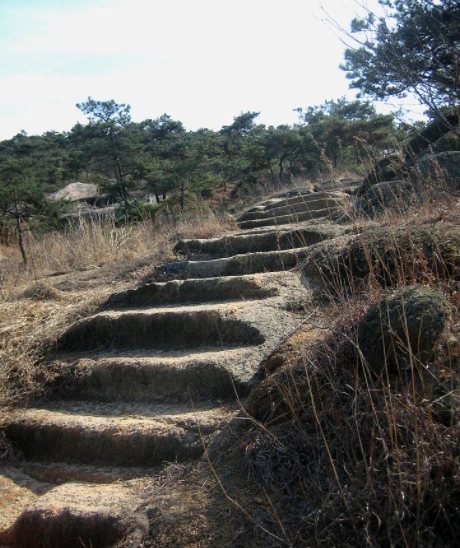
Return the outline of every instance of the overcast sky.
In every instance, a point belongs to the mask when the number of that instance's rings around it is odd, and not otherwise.
[[[28,134],[40,134],[48,130],[67,131],[78,121],[86,121],[74,104],[91,98],[131,104],[133,121],[155,118],[165,113],[180,121],[190,130],[205,127],[216,130],[231,123],[238,114],[249,110],[261,112],[258,122],[270,125],[291,124],[296,121],[295,108],[321,104],[327,99],[336,99],[344,95],[351,99],[356,93],[348,90],[348,82],[338,66],[343,58],[344,46],[324,20],[325,15],[318,0],[0,0],[0,139],[8,139],[24,129]],[[347,28],[351,19],[360,11],[357,0],[322,0],[322,7]],[[375,9],[378,0],[364,0],[368,8]]]

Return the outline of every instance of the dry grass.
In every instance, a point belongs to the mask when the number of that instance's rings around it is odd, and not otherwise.
[[[322,260],[316,265],[306,265],[307,281],[314,270],[317,275],[317,296],[330,306],[336,321],[324,327],[324,339],[311,345],[298,344],[296,362],[291,360],[274,373],[266,372],[266,377],[252,394],[248,409],[254,419],[244,444],[249,473],[264,485],[271,500],[272,530],[278,534],[282,531],[284,544],[291,546],[338,547],[453,547],[459,545],[460,531],[458,512],[460,501],[460,379],[459,371],[460,325],[459,249],[456,240],[450,240],[451,230],[458,227],[460,207],[456,195],[441,193],[437,198],[399,209],[385,209],[371,221],[358,215],[353,219],[360,235],[354,239],[356,255],[345,246],[335,247],[332,241],[310,256]],[[436,355],[424,358],[407,351],[411,346],[404,338],[397,343],[406,347],[406,373],[392,376],[386,363],[382,365],[382,375],[371,370],[360,349],[357,334],[360,321],[372,304],[386,298],[397,287],[415,284],[430,286],[448,298],[454,312],[448,340],[437,348]],[[434,239],[434,245],[425,247],[410,237],[420,226],[441,228],[443,242]],[[387,242],[375,241],[376,234],[385,233]]]
[[[64,232],[53,232],[38,240],[29,235],[27,249],[30,259],[29,268],[25,269],[16,250],[5,248],[1,250],[4,257],[0,272],[0,404],[4,406],[26,402],[32,398],[43,397],[45,387],[63,372],[43,361],[61,334],[74,322],[97,308],[111,293],[133,285],[142,275],[146,263],[138,260],[148,257],[148,268],[174,259],[171,249],[178,238],[206,237],[234,228],[234,221],[228,216],[222,215],[218,217],[210,210],[182,215],[167,210],[161,218],[118,228],[113,223],[101,224],[83,223],[70,227]]]
[[[66,271],[113,264],[149,256],[155,256],[161,259],[172,247],[171,243],[179,238],[196,237],[206,238],[220,231],[236,227],[231,217],[224,214],[217,216],[210,210],[185,214],[179,214],[170,210],[165,210],[157,218],[138,223],[118,226],[113,222],[95,223],[82,221],[74,225],[70,225],[65,231],[55,231],[41,238],[36,238],[29,234],[27,241],[27,252],[30,264],[26,270],[19,263],[19,253],[14,254],[11,260],[4,261],[0,285],[5,293],[5,287],[18,285],[19,280],[37,279],[45,275],[58,271]]]

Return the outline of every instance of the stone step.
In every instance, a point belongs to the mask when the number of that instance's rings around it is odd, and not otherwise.
[[[241,346],[262,344],[265,339],[255,327],[236,317],[236,310],[245,306],[249,306],[248,302],[242,302],[238,305],[233,303],[225,304],[192,305],[175,308],[151,308],[121,311],[105,311],[97,314],[74,325],[58,340],[58,349],[69,351],[86,351],[107,348],[124,349],[191,349],[203,345],[221,347],[236,345]]]
[[[333,220],[344,214],[342,208],[324,208],[326,209],[304,211],[296,213],[274,217],[270,217],[266,219],[258,219],[238,222],[238,226],[242,229],[255,228],[265,226],[273,226],[293,224],[303,221],[309,221],[317,219]]]
[[[204,279],[174,280],[166,283],[148,283],[138,288],[111,295],[101,309],[116,308],[130,308],[156,306],[171,304],[225,301],[229,301],[267,298],[277,293],[276,284],[270,282],[270,278],[254,275],[244,276],[227,277]]]
[[[244,396],[249,392],[262,359],[303,320],[303,306],[311,305],[312,295],[290,269],[305,257],[309,245],[343,234],[344,228],[336,226],[291,226],[280,229],[265,229],[259,218],[252,231],[209,240],[186,241],[178,252],[220,257],[210,261],[183,261],[158,267],[149,284],[111,296],[96,314],[75,324],[58,341],[56,359],[75,373],[76,383],[69,387],[63,400],[12,412],[5,427],[5,436],[23,455],[22,471],[47,486],[38,499],[32,497],[12,528],[12,538],[20,545],[36,548],[63,545],[64,535],[68,546],[106,546],[121,542],[121,537],[136,532],[129,546],[140,546],[147,521],[138,521],[140,505],[136,495],[145,491],[147,478],[167,474],[168,464],[198,459],[202,456],[204,443],[221,452],[222,442],[218,434],[228,427],[239,411],[235,395]],[[263,203],[257,208],[278,225],[286,207],[302,216],[306,202],[314,209],[336,198],[304,189],[287,192]]]
[[[307,202],[299,198],[297,203],[286,205],[280,205],[284,203],[282,201],[278,207],[269,207],[253,212],[247,212],[239,217],[236,221],[240,222],[261,219],[267,219],[287,215],[293,215],[297,213],[308,212],[313,212],[344,207],[345,203],[343,199],[326,197],[321,199],[311,200]]]
[[[294,249],[253,253],[239,254],[231,257],[200,261],[181,261],[162,265],[156,269],[154,276],[156,280],[181,279],[207,277],[230,276],[238,276],[256,273],[267,272],[279,272],[286,271],[298,265],[307,256],[308,246]]]
[[[142,499],[136,491],[120,482],[106,485],[94,485],[82,482],[71,482],[55,487],[37,499],[23,511],[10,530],[12,543],[7,546],[34,548],[62,547],[69,548],[89,547],[96,548],[106,548],[110,546],[140,546],[148,530],[148,519],[142,507]]]
[[[329,198],[342,200],[344,197],[344,193],[340,191],[314,191],[308,190],[301,192],[293,191],[281,194],[260,202],[249,208],[242,213],[255,211],[266,210],[279,207],[285,205],[292,205],[300,203],[307,203]]]
[[[271,208],[275,208],[281,205],[286,205],[299,203],[301,201],[306,202],[330,196],[330,194],[325,192],[316,192],[311,189],[300,188],[299,189],[295,189],[286,192],[280,193],[272,197],[257,203],[246,210],[242,215],[246,212],[251,212],[265,210]],[[339,193],[331,193],[334,195]]]
[[[277,203],[273,202],[268,203],[265,207],[266,211],[267,210],[279,207],[281,205],[288,205],[317,203],[318,201],[325,200],[337,200],[342,201],[344,198],[344,194],[341,192],[326,192],[318,191],[316,192],[311,192],[285,196],[286,197],[280,197],[280,202]]]
[[[342,226],[329,223],[321,225],[300,226],[294,229],[286,228],[281,228],[265,230],[259,229],[259,231],[249,233],[245,232],[224,236],[217,238],[180,240],[175,247],[175,252],[189,256],[194,254],[207,255],[218,258],[229,257],[240,254],[280,250],[285,250],[306,247],[328,239],[337,237],[344,234],[345,230]]]
[[[32,460],[28,460],[17,464],[21,471],[29,477],[38,482],[42,482],[49,486],[54,486],[69,482],[79,481],[94,484],[107,484],[122,481],[126,481],[147,476],[152,477],[162,472],[163,464],[151,467],[119,466],[111,466],[107,464],[86,464],[62,462],[37,462]]]
[[[241,397],[247,395],[259,363],[264,354],[265,348],[259,350],[244,348],[227,349],[217,352],[213,349],[200,348],[200,351],[170,352],[166,353],[156,352],[109,353],[105,356],[91,357],[83,357],[74,361],[74,370],[78,372],[76,384],[66,390],[66,398],[81,400],[147,402],[158,401],[175,401],[180,402],[199,401],[213,399],[226,400],[234,398],[236,393]]]
[[[151,405],[127,403],[73,402],[60,401],[41,408],[33,408],[17,412],[11,419],[5,429],[6,436],[29,460],[91,464],[108,464],[114,466],[153,467],[165,461],[172,462],[198,458],[203,452],[202,436],[206,437],[222,428],[235,413],[230,407],[215,407],[209,404],[179,404],[171,405],[159,404]]]
[[[53,487],[49,484],[40,482],[26,474],[22,471],[15,467],[9,466],[1,466],[0,471],[0,546],[6,548],[15,545],[14,532],[14,525],[16,521],[25,509],[36,501],[38,497],[44,494]]]

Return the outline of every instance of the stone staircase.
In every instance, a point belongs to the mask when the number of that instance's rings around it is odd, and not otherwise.
[[[238,217],[240,232],[205,240],[183,240],[176,245],[176,253],[185,259],[157,267],[150,281],[138,288],[112,295],[96,313],[73,326],[58,342],[56,359],[74,368],[79,381],[65,392],[63,399],[15,411],[6,425],[6,436],[23,454],[21,465],[2,469],[0,488],[10,494],[9,503],[0,504],[0,545],[36,547],[111,546],[122,537],[130,538],[131,546],[139,546],[148,526],[144,493],[134,478],[142,478],[141,486],[149,484],[147,478],[161,475],[169,463],[190,462],[201,458],[205,444],[211,447],[241,412],[239,402],[251,390],[260,361],[301,323],[312,299],[310,293],[292,270],[304,257],[308,245],[344,234],[348,229],[330,222],[341,215],[348,202],[345,194],[299,190],[282,194],[259,204]]]

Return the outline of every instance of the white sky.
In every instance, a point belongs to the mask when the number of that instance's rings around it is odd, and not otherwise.
[[[67,131],[77,122],[86,120],[74,105],[90,97],[99,100],[111,99],[131,105],[133,121],[140,121],[167,113],[191,130],[206,127],[216,130],[231,123],[238,114],[249,110],[262,112],[257,121],[268,125],[293,124],[297,118],[293,108],[311,106],[346,95],[351,99],[356,93],[349,90],[345,74],[337,67],[343,60],[344,45],[326,24],[319,0],[0,0],[0,140],[10,138],[21,130],[31,134],[40,134],[48,130]],[[348,29],[350,20],[360,11],[357,0],[322,0],[323,7]],[[378,0],[364,0],[374,10]]]

